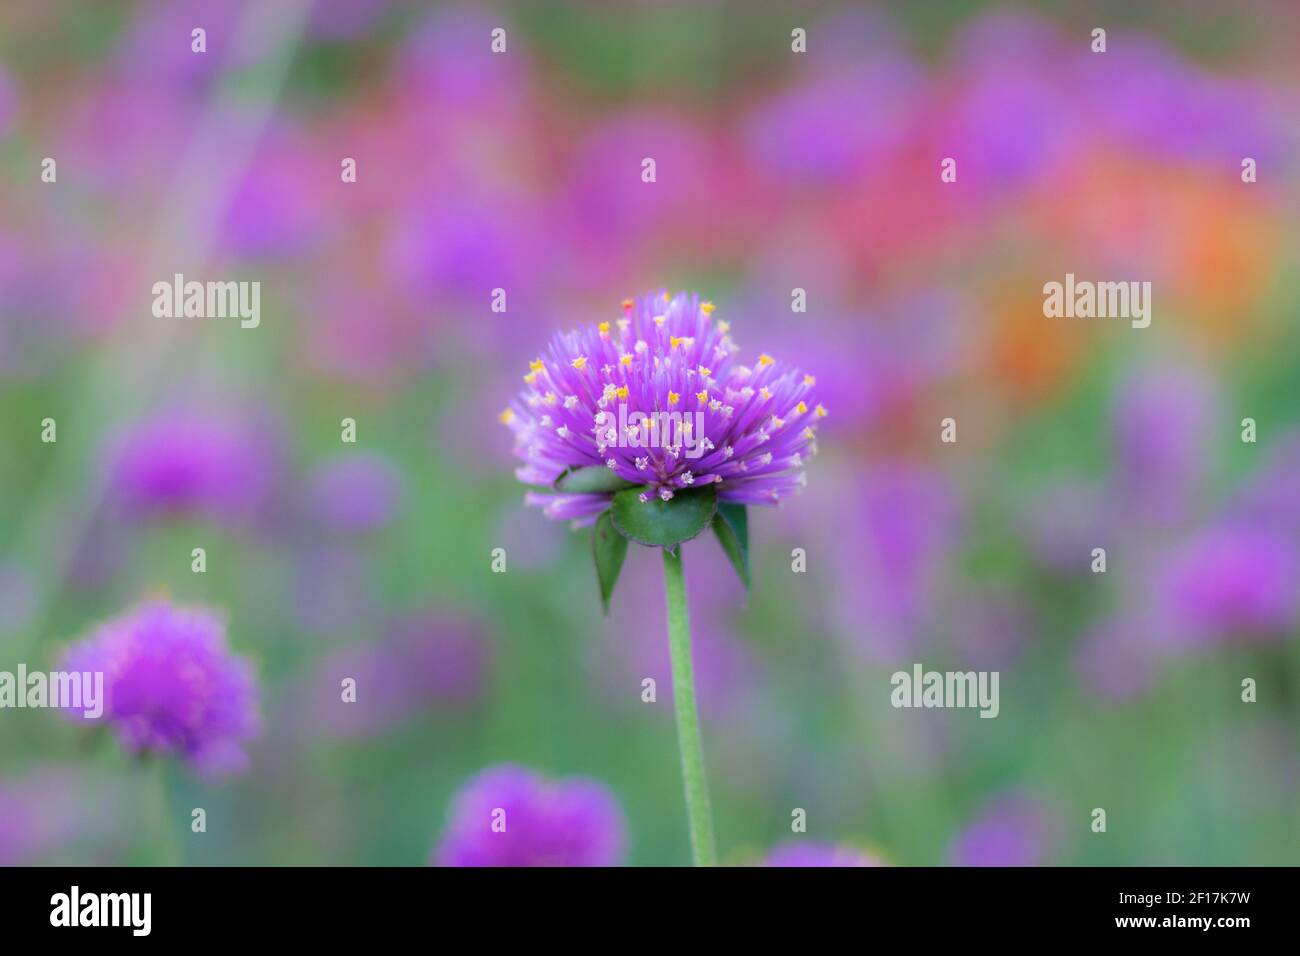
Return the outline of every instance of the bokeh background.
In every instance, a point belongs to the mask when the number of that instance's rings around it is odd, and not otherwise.
[[[1300,396],[1296,220],[1300,9],[1291,3],[861,4],[523,2],[516,4],[155,2],[9,4],[0,11],[0,666],[54,667],[70,643],[152,595],[225,614],[231,648],[256,664],[263,727],[245,772],[212,782],[177,760],[132,760],[113,739],[50,711],[0,711],[0,863],[424,864],[441,837],[458,787],[503,761],[607,785],[626,820],[628,864],[688,861],[657,554],[634,546],[608,618],[601,616],[586,538],[524,506],[500,411],[555,330],[618,316],[621,299],[660,288],[695,290],[715,302],[747,357],[764,350],[816,374],[829,412],[801,499],[750,515],[755,586],[747,597],[711,538],[685,547],[707,754],[723,861],[752,864],[790,838],[856,848],[892,864],[1294,864],[1300,861]],[[889,674],[912,666],[1001,671],[1001,714],[891,709]],[[173,276],[262,281],[262,325],[152,317],[150,285]],[[1153,282],[1153,325],[1043,318],[1041,287],[1064,276]],[[958,183],[939,183],[940,158],[958,159]],[[360,701],[340,703],[341,677],[358,678]],[[940,419],[958,419],[958,443],[939,442]],[[208,833],[189,832],[191,807],[207,810]],[[790,834],[792,808],[807,810],[808,834]],[[791,28],[808,30],[808,53],[791,53]],[[190,52],[192,27],[207,29],[208,53]],[[207,573],[191,573],[191,548],[207,548]],[[1107,548],[1107,573],[1090,573],[1092,548]],[[357,159],[358,182],[340,182],[341,158]],[[658,679],[659,703],[641,703],[645,676]],[[1258,183],[1241,182],[1242,157],[1258,161]],[[1107,53],[1089,52],[1095,26],[1107,28]],[[807,550],[807,574],[791,573],[791,549]],[[45,156],[58,160],[56,185],[38,177]],[[1106,834],[1089,830],[1093,807],[1108,811]],[[508,31],[504,56],[488,49],[496,26]],[[357,420],[357,444],[340,442],[345,417]],[[1242,418],[1257,420],[1258,442],[1241,441]],[[645,156],[656,158],[657,183],[640,181]],[[490,573],[496,547],[507,551],[508,573]],[[793,288],[807,290],[807,312],[790,311]],[[57,443],[40,442],[44,418],[57,421]],[[1258,681],[1258,702],[1240,700],[1245,677]],[[507,312],[491,312],[492,289],[506,289]]]

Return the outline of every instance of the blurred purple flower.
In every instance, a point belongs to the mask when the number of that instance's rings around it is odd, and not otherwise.
[[[130,512],[148,515],[199,514],[209,517],[234,520],[250,518],[265,503],[279,475],[282,455],[276,429],[242,416],[184,410],[170,410],[131,426],[110,447],[107,454],[111,497]]]
[[[1035,799],[1023,794],[1013,793],[994,799],[957,837],[948,853],[952,865],[978,867],[1027,867],[1044,865],[1051,857],[1054,828],[1044,807]]]
[[[1285,146],[1287,112],[1281,100],[1275,100],[1264,86],[1250,79],[1218,76],[1186,60],[1160,40],[1140,35],[1123,36],[1113,33],[1108,39],[1112,46],[1103,57],[1079,51],[1069,83],[1077,90],[1083,113],[1098,120],[1102,131],[1116,147],[1160,161],[1179,160],[1220,168],[1236,168],[1242,156],[1250,156],[1265,164],[1278,158]]]
[[[956,100],[937,134],[946,155],[957,159],[962,176],[969,174],[975,182],[1024,187],[1052,176],[1056,162],[1068,158],[1075,146],[1078,121],[1071,91],[1058,83],[1051,62],[1065,49],[1057,30],[1034,17],[997,10],[973,20],[956,40],[952,59],[955,73],[946,85],[955,92]]]
[[[345,533],[367,533],[379,530],[389,523],[400,506],[403,487],[401,474],[388,458],[377,454],[356,453],[338,455],[318,466],[309,479],[307,498],[310,519],[316,527],[329,531]]]
[[[1300,550],[1294,537],[1282,529],[1229,520],[1204,528],[1176,547],[1157,576],[1158,590],[1164,610],[1171,616],[1170,640],[1182,645],[1197,645],[1229,639],[1269,640],[1285,637],[1295,625],[1300,604]]]
[[[1292,427],[1272,444],[1262,465],[1233,496],[1229,504],[1229,513],[1240,518],[1285,530],[1300,537],[1300,427]]]
[[[123,792],[118,781],[66,766],[42,766],[19,777],[0,779],[0,867],[50,864],[59,861],[85,866],[93,855],[117,849],[124,828],[119,816],[123,808]]]
[[[256,149],[233,187],[221,234],[221,245],[239,257],[264,260],[300,257],[322,241],[332,220],[324,214],[325,203],[321,188],[313,187],[314,179],[303,174],[318,162],[315,152],[298,135],[281,126],[274,129]],[[247,138],[248,132],[231,134]]]
[[[1112,420],[1112,434],[1115,452],[1115,479],[1129,520],[1173,521],[1184,517],[1206,480],[1209,464],[1207,437],[1215,433],[1219,408],[1211,379],[1188,367],[1142,368],[1130,374],[1116,390]]]
[[[534,360],[524,380],[529,387],[500,416],[516,437],[516,455],[525,463],[515,472],[522,483],[548,487],[570,466],[606,467],[627,481],[648,486],[647,493],[667,500],[680,490],[717,482],[719,500],[747,504],[774,504],[799,490],[804,481],[803,460],[815,451],[815,427],[827,411],[811,399],[814,379],[761,354],[753,368],[738,364],[728,322],[713,322],[712,306],[684,293],[670,299],[667,293],[624,303],[627,317],[555,336],[548,358]],[[623,407],[629,419],[633,414],[683,413],[686,423],[703,422],[691,436],[702,454],[694,459],[685,455],[680,434],[674,447],[648,447],[642,433],[621,435],[619,429],[636,430],[618,417]],[[610,494],[528,493],[528,503],[542,505],[550,518],[590,521],[609,504]]]
[[[508,112],[522,104],[528,88],[529,64],[522,31],[511,30],[508,23],[468,4],[443,6],[431,12],[411,31],[397,58],[395,76],[399,88],[412,94],[422,106],[421,112],[434,116],[443,116],[450,111],[467,116],[503,120]],[[491,31],[498,27],[506,28],[509,55],[493,54],[490,44]]]
[[[476,623],[430,610],[406,614],[389,623],[380,642],[346,648],[329,656],[308,688],[317,723],[333,734],[368,735],[381,732],[419,713],[437,708],[464,708],[479,699],[483,692],[490,655],[486,634]],[[341,702],[340,687],[345,677],[356,680],[357,695],[355,702]]]
[[[63,659],[62,669],[104,673],[105,708],[102,719],[114,726],[124,747],[131,753],[174,754],[186,760],[203,776],[217,776],[245,769],[248,760],[242,745],[260,731],[256,681],[251,665],[227,649],[224,623],[218,615],[208,609],[177,606],[163,600],[152,600],[97,628],[89,637],[69,648]]]
[[[170,85],[92,85],[66,101],[60,100],[52,117],[54,129],[50,134],[52,156],[95,156],[95,161],[77,168],[78,179],[94,192],[96,200],[137,211],[141,208],[152,209],[158,204],[160,187],[171,183],[177,168],[176,156],[156,147],[159,142],[189,142],[199,122],[196,113]],[[66,174],[63,162],[59,164],[60,180]],[[188,53],[188,28],[183,39]],[[103,253],[103,240],[99,240],[97,251]]]
[[[779,845],[769,852],[763,865],[770,867],[874,867],[884,865],[878,858],[854,848],[820,843],[790,840]]]
[[[516,294],[521,287],[529,285],[545,262],[548,246],[540,241],[529,209],[521,203],[484,196],[466,196],[461,189],[454,194],[430,195],[407,206],[394,226],[386,254],[387,270],[399,286],[424,296],[454,294],[462,301],[471,303],[488,313],[494,288],[502,288]]]
[[[794,182],[832,183],[870,174],[882,158],[901,148],[914,120],[920,80],[918,69],[911,62],[894,54],[881,54],[865,62],[839,64],[835,69],[815,72],[808,80],[786,87],[762,105],[747,120],[744,136],[755,165],[784,186]]]
[[[686,221],[710,223],[708,249],[716,254],[721,229],[731,226],[748,204],[735,194],[743,182],[725,165],[720,144],[705,131],[673,115],[624,111],[592,127],[570,162],[568,189],[558,197],[554,220],[580,251],[586,269],[610,276],[644,269],[641,246],[648,239],[668,244],[679,262],[686,263],[700,231],[680,227]],[[645,157],[654,158],[656,179],[652,187],[640,179]]]
[[[442,866],[561,867],[614,866],[622,863],[625,843],[625,818],[610,790],[592,779],[577,777],[551,781],[522,766],[502,765],[487,769],[469,780],[453,798],[449,823],[430,861]]]

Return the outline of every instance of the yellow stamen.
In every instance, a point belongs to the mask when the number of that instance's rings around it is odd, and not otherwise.
[[[801,415],[806,414],[808,410],[805,401],[800,401],[796,407],[796,412]]]
[[[598,324],[598,331],[602,337],[607,337],[610,331],[610,323],[606,321]]]
[[[712,302],[706,301],[700,305],[701,312],[706,316],[710,316],[715,311],[716,307]]]
[[[668,404],[672,406],[677,404],[680,398],[678,394],[670,390],[668,394]]]
[[[573,368],[580,371],[585,367],[587,360],[585,356],[578,356],[577,358],[573,359],[571,363]]]
[[[657,327],[662,327],[667,318],[663,315],[657,315],[652,318],[654,323]]]
[[[626,400],[629,395],[629,389],[626,385],[617,387],[616,394],[619,399]]]
[[[711,370],[703,366],[698,366],[698,372],[702,377],[707,378],[711,376]]]
[[[814,376],[810,374],[805,374],[803,381],[806,386],[813,386],[816,384],[816,380]]]
[[[633,355],[626,353],[620,357],[620,363],[625,366],[627,366],[631,364],[633,360]]]
[[[827,409],[822,405],[818,404],[814,410],[817,417],[824,417],[828,415]]]
[[[770,399],[772,394],[769,389],[765,386],[759,388],[759,393],[763,399]]]
[[[531,371],[523,376],[523,381],[528,384],[534,384],[538,373],[535,371]]]
[[[760,367],[765,367],[774,363],[774,359],[768,354],[765,353],[759,356],[758,363]]]
[[[515,414],[512,408],[507,407],[498,415],[498,420],[503,424],[509,424],[514,419]]]
[[[700,403],[707,403],[708,399],[708,394],[707,390],[702,390],[696,394],[696,396]]]
[[[530,362],[530,370],[535,372],[544,369],[544,362],[540,357]]]
[[[670,348],[675,349],[681,344],[685,337],[675,336],[670,336]]]

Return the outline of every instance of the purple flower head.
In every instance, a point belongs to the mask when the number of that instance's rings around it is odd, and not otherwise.
[[[241,417],[186,411],[170,411],[133,426],[109,452],[111,492],[114,498],[130,512],[148,514],[199,514],[234,520],[250,517],[264,503],[274,482],[280,459],[277,437],[273,430]]]
[[[313,191],[310,179],[301,174],[311,163],[310,146],[295,133],[286,129],[277,129],[258,146],[245,174],[235,183],[225,215],[221,236],[222,247],[233,256],[248,259],[300,259],[327,234],[328,222],[321,212],[325,205]],[[231,129],[231,136],[250,137],[241,120],[241,128]]]
[[[1211,381],[1200,373],[1184,368],[1141,369],[1122,384],[1116,395],[1112,424],[1116,461],[1116,478],[1136,517],[1172,520],[1184,515],[1204,481],[1209,465],[1205,436],[1212,433],[1218,408]]]
[[[812,399],[814,379],[761,354],[753,367],[739,364],[727,321],[713,321],[713,305],[682,293],[674,298],[665,293],[626,301],[624,318],[557,335],[548,354],[533,361],[524,379],[528,387],[499,417],[514,433],[516,454],[524,463],[515,474],[525,484],[551,486],[567,468],[588,466],[609,467],[617,477],[646,487],[643,495],[669,499],[681,489],[715,483],[720,501],[744,504],[773,504],[797,491],[804,482],[803,460],[815,451],[816,424],[827,412]],[[609,493],[528,494],[528,502],[543,505],[550,518],[590,521],[609,504]]]
[[[903,142],[914,108],[918,83],[917,68],[903,58],[888,54],[870,58],[866,63],[820,71],[802,85],[783,91],[760,107],[746,124],[745,138],[756,167],[778,182],[840,182],[873,169]],[[862,109],[844,110],[845,102],[862,103]]]
[[[63,669],[104,673],[104,719],[114,726],[125,748],[133,754],[178,754],[204,776],[216,776],[245,769],[248,759],[241,746],[261,730],[256,701],[256,681],[250,664],[227,650],[224,623],[218,615],[208,609],[180,607],[161,599],[144,603],[104,625],[66,652]]]
[[[1291,535],[1276,528],[1243,521],[1224,521],[1195,534],[1172,555],[1157,579],[1162,607],[1171,617],[1170,639],[1189,646],[1227,639],[1275,639],[1290,633],[1300,609],[1300,551]]]
[[[1053,825],[1046,811],[1038,801],[1024,794],[1012,793],[996,799],[958,836],[950,850],[952,865],[987,867],[1042,866],[1050,856],[1053,837]]]
[[[1011,12],[997,11],[969,22],[958,39],[952,57],[955,71],[948,84],[957,96],[949,114],[941,120],[942,141],[956,144],[953,148],[964,169],[974,170],[979,181],[1001,186],[1025,186],[1050,176],[1056,163],[1068,155],[1078,129],[1077,112],[1071,109],[1072,92],[1055,78],[1050,66],[1065,47],[1057,30],[1038,19]]]
[[[884,865],[878,858],[851,847],[800,841],[786,841],[773,849],[764,860],[764,865],[770,867],[872,867]]]
[[[622,862],[625,843],[625,825],[622,812],[609,789],[593,780],[576,777],[552,781],[518,765],[500,765],[484,771],[466,783],[454,798],[449,824],[430,861],[438,865],[464,867],[493,866],[517,867],[528,866],[614,866]]]
[[[1076,52],[1073,65],[1065,68],[1070,83],[1078,92],[1078,106],[1097,120],[1101,134],[1121,147],[1164,163],[1180,161],[1215,167],[1236,164],[1242,155],[1250,155],[1267,164],[1284,152],[1287,135],[1283,118],[1286,114],[1264,82],[1254,77],[1217,75],[1189,61],[1158,39],[1134,35],[1114,37],[1105,57],[1096,57],[1086,50]]]

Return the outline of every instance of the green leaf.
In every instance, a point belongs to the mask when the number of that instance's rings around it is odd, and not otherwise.
[[[747,520],[746,506],[732,503],[719,503],[712,523],[716,536],[747,589],[751,586],[751,576],[749,562]]]
[[[628,549],[628,540],[615,527],[611,519],[610,512],[607,510],[600,515],[594,528],[593,539],[593,555],[603,607],[606,613]]]
[[[554,481],[555,490],[568,493],[609,493],[637,486],[618,476],[612,469],[602,466],[569,467]]]
[[[621,491],[614,495],[609,512],[614,526],[623,536],[642,544],[673,549],[680,543],[695,537],[705,530],[712,520],[717,508],[716,492],[711,484],[699,488],[677,491],[672,499],[665,501],[644,488],[637,487]],[[648,500],[643,502],[638,497],[643,492],[648,494]]]

